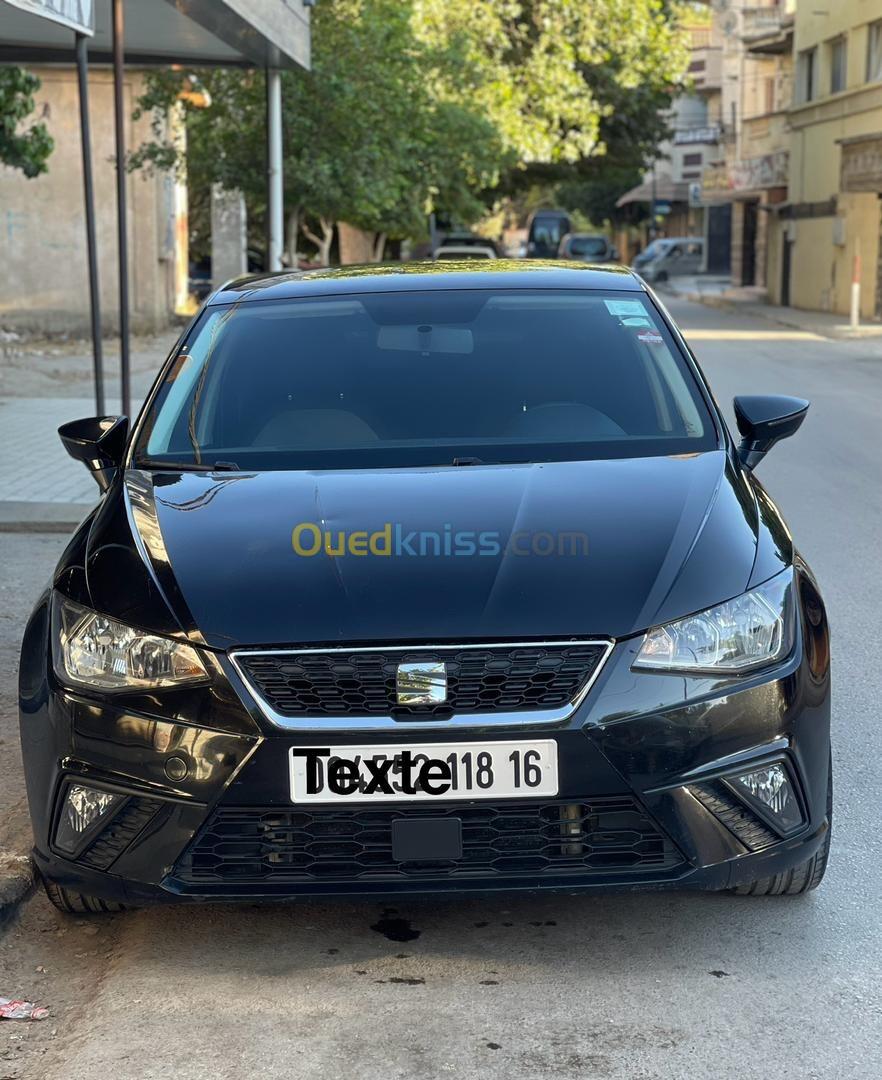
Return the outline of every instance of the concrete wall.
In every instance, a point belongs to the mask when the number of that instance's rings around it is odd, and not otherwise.
[[[790,110],[791,138],[790,202],[797,205],[819,204],[836,197],[836,214],[797,220],[793,254],[792,303],[798,307],[836,311],[844,315],[849,311],[853,258],[859,244],[862,265],[861,314],[865,319],[875,315],[880,223],[879,197],[873,192],[846,194],[840,191],[841,150],[838,140],[882,132],[882,83],[866,83],[866,64],[868,23],[882,17],[882,4],[877,0],[839,0],[833,5],[797,5],[794,52],[818,46],[817,96],[813,101],[797,104]],[[831,95],[828,41],[842,32],[847,34],[846,90]]]
[[[32,67],[43,83],[37,97],[37,116],[44,119],[56,143],[45,175],[29,180],[12,168],[0,167],[0,324],[13,328],[84,334],[88,332],[89,306],[77,87],[75,69]],[[162,175],[147,178],[138,173],[128,176],[129,265],[132,326],[136,332],[154,331],[168,325],[174,308],[175,231],[172,176]],[[118,292],[115,177],[114,165],[112,80],[110,71],[94,70],[90,77],[90,109],[95,179],[102,310],[105,331],[118,327]],[[136,123],[127,121],[127,143],[129,150],[150,136],[149,118]],[[144,77],[138,72],[128,72],[125,89],[126,115],[130,115]]]

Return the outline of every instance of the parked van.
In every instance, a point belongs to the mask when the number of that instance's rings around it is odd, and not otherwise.
[[[696,274],[702,272],[704,249],[704,242],[702,238],[686,237],[655,239],[632,261],[632,267],[643,279],[652,284],[668,281],[669,277]]]
[[[558,257],[558,251],[562,238],[572,230],[571,220],[565,211],[550,209],[538,209],[530,219],[526,254],[528,258],[552,259]]]

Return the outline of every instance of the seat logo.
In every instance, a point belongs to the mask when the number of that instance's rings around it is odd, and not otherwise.
[[[445,662],[435,661],[413,663],[402,663],[398,665],[396,675],[396,686],[397,704],[404,706],[437,705],[447,702],[447,670]]]

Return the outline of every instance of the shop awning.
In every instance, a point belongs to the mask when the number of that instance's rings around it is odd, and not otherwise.
[[[627,192],[617,200],[616,206],[620,208],[633,203],[642,203],[651,204],[654,198],[656,202],[684,203],[688,202],[688,182],[675,182],[669,177],[658,177],[654,185],[651,180],[645,181]]]
[[[138,65],[198,64],[205,65],[309,68],[310,48],[309,19],[302,0],[140,0],[126,4],[125,62]],[[93,26],[88,54],[93,62],[110,62],[112,49],[111,0],[0,0],[0,62],[14,63],[71,62],[71,30],[89,34]]]

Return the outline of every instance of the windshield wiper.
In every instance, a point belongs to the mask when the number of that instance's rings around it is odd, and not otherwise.
[[[455,457],[451,463],[455,466],[470,466],[488,464],[484,460],[478,457],[470,456],[464,456],[462,457]]]
[[[142,459],[136,462],[137,467],[153,470],[164,470],[178,472],[209,472],[240,471],[237,463],[230,461],[219,461],[212,464],[191,462],[173,462],[148,459]]]

